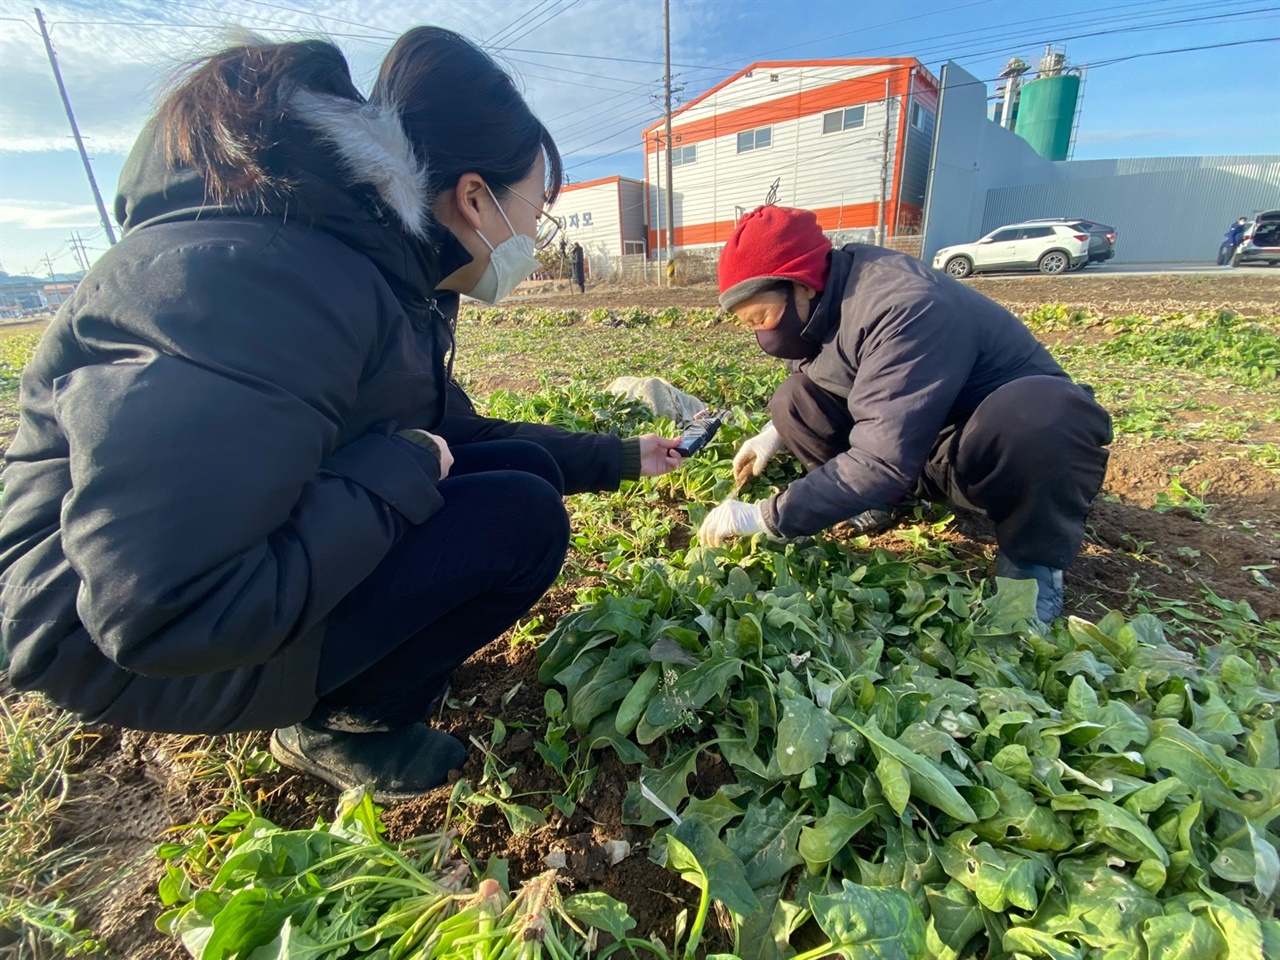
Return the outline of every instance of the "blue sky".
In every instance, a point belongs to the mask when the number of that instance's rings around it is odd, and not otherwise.
[[[1075,158],[1280,153],[1280,41],[1113,60],[1138,54],[1280,37],[1280,0],[1228,0],[1213,4],[1183,0],[956,0],[672,0],[673,73],[686,101],[756,59],[813,59],[856,56],[916,56],[935,72],[950,58],[981,78],[993,78],[1011,55],[1034,62],[1048,42],[1064,46],[1070,62],[1088,66]],[[357,81],[365,87],[395,35],[417,22],[438,22],[486,43],[519,79],[535,109],[556,135],[573,179],[642,174],[639,131],[660,116],[662,23],[661,0],[169,0],[53,0],[42,5],[108,209],[124,157],[165,79],[186,59],[217,44],[224,28],[237,23],[276,38],[329,34],[347,52]],[[60,272],[76,269],[70,234],[78,230],[95,257],[106,245],[27,1],[0,0],[0,267],[11,273],[45,272],[46,253]]]

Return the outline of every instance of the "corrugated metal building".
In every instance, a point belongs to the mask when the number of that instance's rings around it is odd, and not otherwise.
[[[1280,207],[1280,157],[1266,156],[1145,158],[1130,160],[1071,161],[1053,164],[1054,182],[991,189],[986,192],[982,233],[1004,224],[1034,217],[1077,216],[1109,224],[1117,229],[1116,261],[1125,262],[1213,261],[1228,225],[1239,216]]]
[[[918,227],[925,191],[937,103],[937,80],[914,57],[753,63],[673,114],[672,184],[665,183],[665,128],[660,122],[644,130],[650,249],[656,253],[665,245],[666,193],[672,191],[675,247],[681,249],[719,246],[727,240],[740,216],[763,203],[776,182],[778,204],[815,210],[825,231],[848,231],[878,226],[887,130],[888,169],[884,185],[886,231],[891,235]]]

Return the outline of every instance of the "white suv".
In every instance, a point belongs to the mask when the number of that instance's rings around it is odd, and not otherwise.
[[[1057,275],[1085,264],[1089,257],[1089,234],[1070,225],[1058,223],[1028,222],[1001,227],[976,242],[945,247],[935,254],[933,266],[958,279],[982,271],[1038,269],[1042,274]]]

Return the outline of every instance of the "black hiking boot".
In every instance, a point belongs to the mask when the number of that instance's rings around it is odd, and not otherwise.
[[[313,776],[345,791],[358,785],[369,784],[374,802],[386,804],[421,796],[446,782],[449,771],[460,768],[466,757],[465,747],[455,738],[420,723],[390,731],[352,733],[328,729],[305,723],[275,730],[270,741],[270,753],[285,767]]]
[[[1038,587],[1036,606],[1038,618],[1046,624],[1050,623],[1062,614],[1064,603],[1064,583],[1062,570],[1035,564],[1019,565],[1002,553],[997,553],[995,577],[1019,580],[1035,580]]]
[[[895,528],[900,525],[911,516],[913,511],[922,502],[914,498],[908,498],[890,510],[868,510],[844,521],[844,525],[856,536],[875,536]]]

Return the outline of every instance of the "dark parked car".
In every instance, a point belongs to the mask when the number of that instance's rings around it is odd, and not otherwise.
[[[1026,222],[1060,223],[1090,235],[1088,263],[1103,262],[1114,258],[1117,233],[1114,227],[1081,218],[1038,218]]]
[[[1246,228],[1244,235],[1231,260],[1232,267],[1256,263],[1280,264],[1280,209],[1262,212],[1256,215]]]

